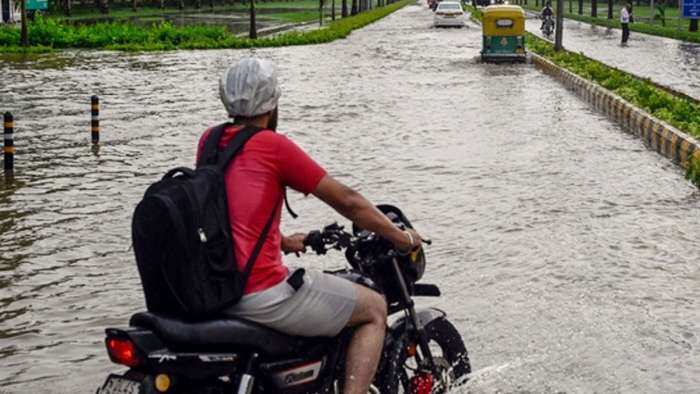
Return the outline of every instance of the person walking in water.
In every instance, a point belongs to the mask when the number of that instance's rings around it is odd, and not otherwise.
[[[622,8],[620,16],[620,20],[622,28],[622,39],[621,41],[622,45],[626,45],[629,38],[629,33],[630,13],[626,4]]]

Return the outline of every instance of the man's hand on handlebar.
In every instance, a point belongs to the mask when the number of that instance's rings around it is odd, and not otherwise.
[[[420,248],[422,243],[422,239],[420,235],[413,229],[408,228],[408,229],[403,230],[404,236],[397,239],[399,242],[394,243],[395,247],[401,252],[406,253],[416,250]]]
[[[285,254],[294,253],[298,255],[306,251],[306,247],[303,241],[307,238],[307,234],[300,233],[296,233],[289,236],[282,236],[281,249]]]

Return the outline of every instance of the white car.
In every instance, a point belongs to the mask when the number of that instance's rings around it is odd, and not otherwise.
[[[465,17],[464,12],[460,3],[451,1],[444,1],[439,3],[434,13],[434,27],[447,26],[454,26],[461,27],[465,26]]]

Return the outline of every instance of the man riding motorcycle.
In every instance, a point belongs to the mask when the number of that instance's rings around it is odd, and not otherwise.
[[[551,3],[552,2],[548,1],[543,9],[542,8],[541,15],[542,23],[540,29],[540,30],[544,30],[545,22],[546,24],[549,20],[550,22],[553,17],[553,11],[551,7]]]
[[[266,129],[251,138],[225,173],[226,192],[235,250],[240,270],[250,255],[271,211],[280,205],[287,186],[305,194],[312,194],[361,227],[378,234],[391,242],[400,250],[409,251],[420,247],[421,237],[413,229],[401,230],[359,193],[337,181],[287,137],[276,133],[278,114],[278,100],[281,94],[274,65],[269,61],[246,57],[225,71],[220,81],[220,97],[233,123],[225,131],[219,146],[224,147],[239,130],[248,125]],[[300,336],[335,336],[345,327],[356,327],[347,354],[344,393],[367,393],[379,360],[386,327],[387,308],[384,297],[368,288],[322,272],[310,270],[303,274],[303,285],[288,280],[293,276],[282,262],[281,253],[304,252],[304,234],[282,235],[279,228],[282,213],[277,209],[272,226],[249,276],[242,299],[228,311],[239,317],[259,323],[284,333]],[[200,154],[210,129],[200,138],[198,154]]]

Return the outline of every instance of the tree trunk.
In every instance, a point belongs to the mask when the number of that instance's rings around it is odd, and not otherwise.
[[[200,9],[202,4],[202,1],[200,0],[196,0],[195,5],[196,9]]]
[[[255,4],[255,0],[249,0],[250,4],[250,23],[249,38],[252,39],[257,39],[256,18]]]
[[[332,21],[335,21],[336,17],[335,0],[332,0],[332,6],[331,15]]]
[[[21,5],[21,14],[20,12],[21,18],[21,46],[25,47],[29,46],[28,37],[27,19],[26,4],[26,0],[21,0],[20,7]]]
[[[555,33],[555,43],[554,47],[555,51],[561,51],[563,48],[563,9],[564,7],[563,0],[557,0],[556,18]]]
[[[692,32],[697,32],[698,30],[698,19],[690,19],[689,31]]]
[[[344,18],[348,16],[348,13],[347,0],[342,0],[342,3],[341,16]]]
[[[66,16],[71,16],[72,10],[72,0],[66,0],[65,5],[65,12]]]
[[[352,0],[351,11],[351,15],[356,15],[358,12],[358,6],[357,1],[359,0]]]
[[[322,26],[323,24],[323,10],[324,2],[323,0],[319,0],[319,26]]]
[[[209,4],[211,9],[213,10],[214,8],[214,0],[209,0]]]
[[[607,18],[609,19],[613,19],[613,6],[614,8],[613,0],[608,0],[608,7]]]
[[[597,17],[597,0],[592,0],[591,3],[591,17]]]
[[[159,5],[160,9],[164,9],[165,4],[165,0],[159,0]]]
[[[179,10],[183,10],[184,8],[184,0],[178,0],[178,8]]]
[[[132,10],[133,12],[137,12],[137,0],[132,0]]]
[[[578,13],[579,15],[583,15],[583,0],[578,0]]]
[[[572,14],[573,12],[572,6],[573,2],[573,0],[568,0],[569,9],[569,13]]]

